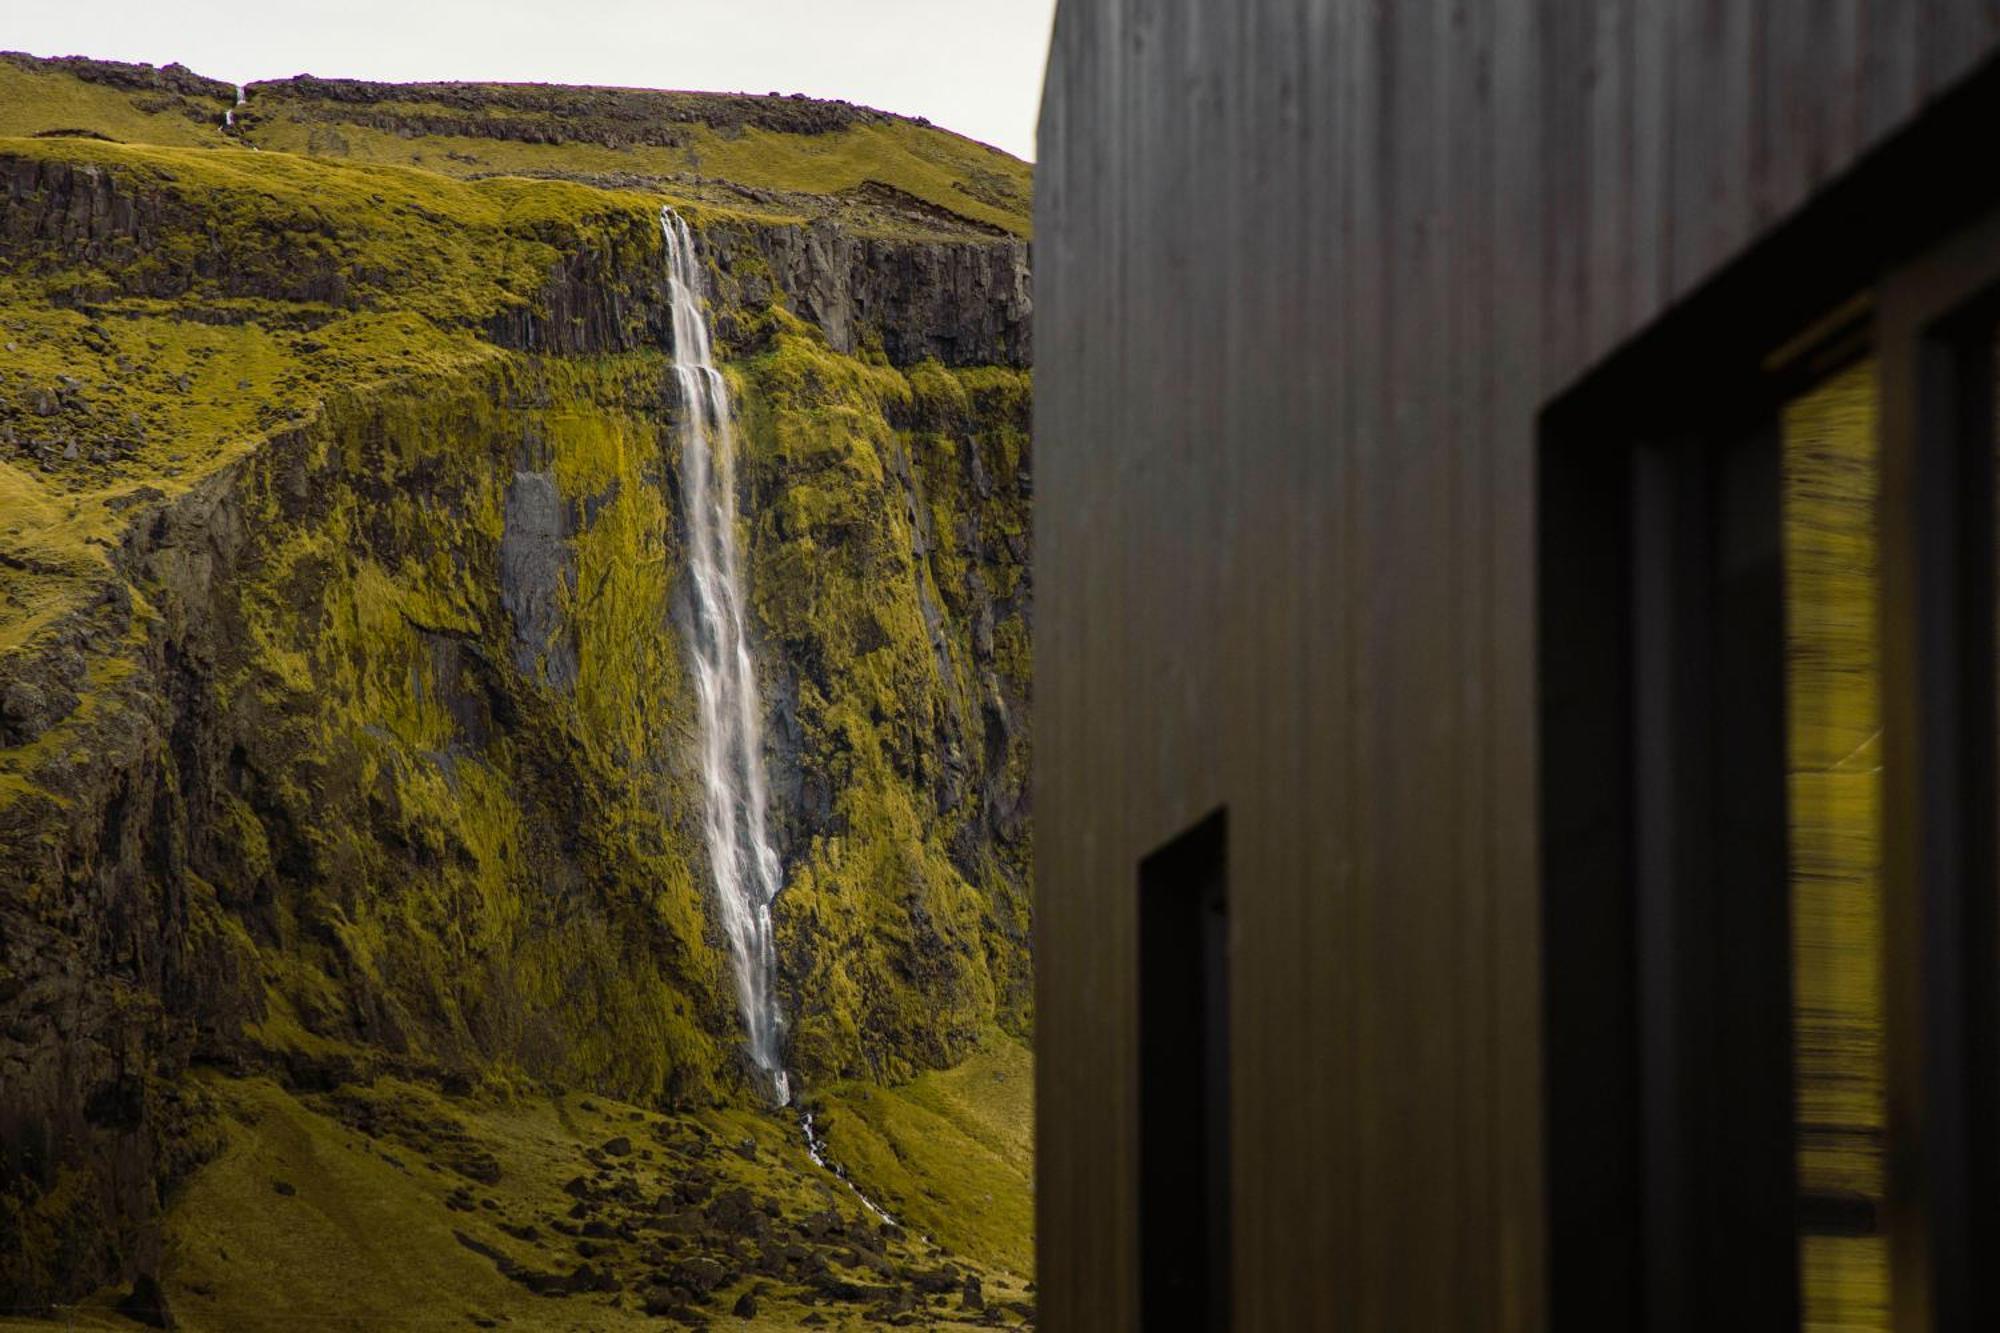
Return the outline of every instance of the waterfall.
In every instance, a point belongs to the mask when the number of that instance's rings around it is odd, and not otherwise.
[[[713,359],[703,300],[705,284],[688,226],[671,208],[661,208],[672,312],[674,369],[681,395],[680,446],[693,609],[688,638],[699,712],[705,803],[704,831],[753,1064],[768,1077],[777,1104],[790,1102],[781,1049],[783,1021],[774,991],[775,959],[771,906],[780,886],[780,865],[768,833],[766,783],[755,667],[748,647],[737,535],[733,424],[729,390]]]
[[[246,101],[243,85],[236,85],[234,107],[225,110],[224,129],[233,128],[235,123],[235,109],[244,105]]]

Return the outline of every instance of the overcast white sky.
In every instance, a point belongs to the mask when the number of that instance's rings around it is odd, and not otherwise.
[[[755,92],[781,91],[842,98],[930,120],[1026,158],[1031,157],[1054,0],[533,0],[0,0],[0,47],[46,56],[72,54],[163,64],[177,60],[208,76],[240,83],[304,73],[400,81],[445,79],[531,81]]]

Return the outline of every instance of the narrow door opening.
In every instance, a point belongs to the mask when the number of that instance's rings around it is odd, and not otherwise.
[[[1144,1329],[1222,1332],[1230,1328],[1229,975],[1226,812],[1219,810],[1140,863],[1140,1256]]]

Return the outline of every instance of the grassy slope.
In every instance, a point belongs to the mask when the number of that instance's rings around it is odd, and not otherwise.
[[[668,1117],[612,1101],[578,1097],[447,1097],[419,1086],[384,1079],[369,1089],[301,1097],[267,1080],[207,1077],[201,1083],[220,1109],[225,1148],[176,1201],[167,1221],[164,1286],[178,1325],[187,1330],[279,1329],[305,1326],[472,1327],[478,1321],[549,1330],[663,1327],[641,1309],[650,1276],[696,1250],[724,1254],[728,1244],[686,1232],[651,1202],[685,1184],[690,1156],[715,1177],[710,1196],[743,1187],[766,1206],[780,1247],[808,1239],[797,1224],[829,1208],[860,1230],[877,1231],[851,1193],[810,1162],[790,1122],[743,1110]],[[746,1290],[758,1300],[757,1318],[727,1323],[747,1330],[794,1328],[814,1313],[831,1329],[879,1327],[863,1302],[827,1301],[796,1281],[757,1273],[746,1263],[699,1307],[711,1317],[729,1312]],[[947,1260],[937,1246],[910,1235],[887,1242],[876,1265],[842,1242],[825,1248],[833,1275],[877,1291],[945,1265],[979,1273],[989,1304],[1032,1300],[1021,1278],[996,1267]],[[643,1205],[627,1214],[610,1207],[592,1215],[634,1221],[632,1238],[582,1239],[566,1185],[580,1177],[631,1184]],[[613,1274],[623,1290],[545,1297],[502,1275],[493,1260],[460,1242],[460,1233],[535,1272],[567,1274],[583,1262]],[[80,1327],[132,1327],[112,1311],[122,1292],[109,1289],[82,1303],[71,1317]],[[955,1291],[923,1299],[925,1326],[950,1329],[972,1325]],[[610,1157],[597,1149],[621,1135],[634,1145],[630,1156]],[[756,1145],[751,1159],[734,1150],[747,1139]],[[480,1164],[498,1161],[498,1179]]]
[[[985,1049],[952,1069],[924,1074],[895,1087],[857,1081],[835,1085],[821,1096],[817,1118],[831,1158],[867,1183],[874,1196],[899,1219],[959,1253],[985,1255],[1018,1272],[1033,1272],[1032,1163],[1033,1067],[1028,1046],[1003,1034],[994,1034]]]
[[[307,120],[246,119],[246,140],[268,148],[297,153],[336,154],[356,161],[416,166],[453,175],[517,174],[632,173],[693,183],[699,177],[773,190],[832,195],[877,180],[938,206],[1016,234],[1027,234],[1027,219],[1021,208],[991,201],[956,187],[972,173],[988,173],[1013,186],[1024,204],[1026,166],[991,149],[906,122],[857,126],[819,136],[780,134],[753,127],[727,137],[705,126],[692,128],[687,147],[543,144],[448,135],[404,136],[366,126],[344,125],[332,132]],[[780,209],[777,216],[800,216]]]

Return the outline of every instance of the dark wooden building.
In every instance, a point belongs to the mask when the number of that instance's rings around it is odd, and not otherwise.
[[[1041,123],[1036,252],[1039,1277],[1043,1326],[1058,1333],[1143,1329],[2000,1329],[1995,959],[1994,334],[2000,261],[2000,9],[1985,0],[1062,0]]]

